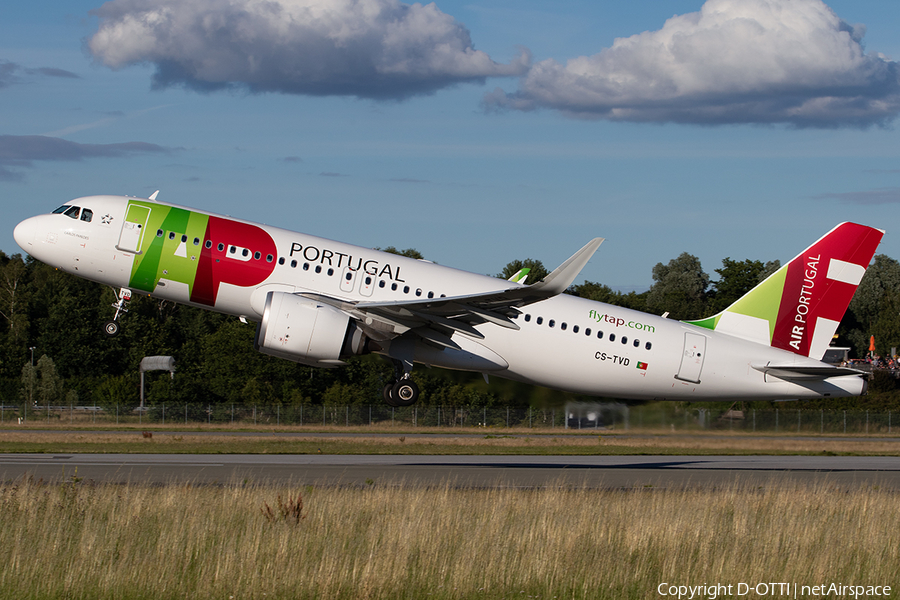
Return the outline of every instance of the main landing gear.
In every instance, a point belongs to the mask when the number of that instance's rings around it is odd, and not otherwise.
[[[125,307],[127,302],[131,300],[132,294],[131,290],[124,288],[120,288],[117,300],[118,301],[111,306],[116,309],[116,311],[112,320],[104,322],[104,332],[107,337],[116,337],[120,332],[120,327],[118,321],[119,316],[123,313],[129,312]]]
[[[389,406],[396,407],[407,407],[413,405],[418,399],[419,393],[419,389],[415,382],[409,378],[409,373],[404,366],[404,362],[394,359],[390,360],[394,364],[395,376],[393,380],[385,385],[383,389],[383,396],[385,401]]]

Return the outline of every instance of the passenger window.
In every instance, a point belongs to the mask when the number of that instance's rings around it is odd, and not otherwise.
[[[259,260],[261,257],[261,253],[258,251],[257,250],[254,254],[254,260]]]
[[[350,281],[352,278],[352,274],[353,273],[349,272],[345,275],[345,279],[348,281]]]
[[[551,328],[555,327],[555,320],[551,319],[550,321],[549,319],[548,326]]]
[[[284,257],[280,257],[278,261],[279,266],[280,265],[284,265],[285,263],[285,259]]]
[[[598,331],[597,334],[597,339],[601,339],[605,336],[604,335],[602,331]]]
[[[652,346],[651,342],[647,342],[645,345],[645,349],[648,350],[650,350]]]
[[[367,276],[365,279],[365,285],[371,285],[372,281],[372,280],[371,276]]]
[[[415,293],[416,296],[419,297],[421,296],[423,292],[421,288],[418,288]]]
[[[225,247],[224,243],[219,243],[217,247],[217,250],[221,252],[222,251],[224,251]]]
[[[633,342],[633,346],[636,348],[637,348],[641,345],[640,344],[639,340],[635,339]]]
[[[317,265],[314,270],[315,270],[315,273],[321,273],[322,270],[321,265]]]
[[[386,282],[384,280],[380,280],[378,286],[379,284],[379,288],[383,288],[386,286]]]
[[[85,208],[82,212],[81,216],[81,220],[87,222],[91,222],[93,213],[92,210]]]
[[[186,243],[188,238],[188,236],[184,234],[183,234],[181,238],[181,242],[184,243]]]
[[[193,245],[195,246],[199,246],[200,244],[200,239],[196,237],[193,240]]]
[[[174,240],[176,235],[176,233],[174,232],[170,232],[168,237],[169,237],[170,240]]]
[[[330,267],[327,271],[327,275],[330,276],[332,276],[334,274],[334,270],[331,268]]]
[[[561,330],[566,330],[567,328],[567,323],[563,322],[562,324],[561,322]]]
[[[395,283],[392,283],[391,288],[392,291],[397,291],[398,287],[399,286]]]
[[[609,335],[609,341],[614,342],[616,338],[615,334],[614,333]]]
[[[627,344],[628,339],[626,336],[622,336],[621,341],[622,345]]]
[[[81,207],[73,206],[66,210],[63,214],[73,219],[77,219]]]
[[[165,232],[161,229],[158,229],[157,233],[157,237],[163,237],[164,233]]]
[[[574,326],[573,327],[573,333],[578,333],[579,331],[579,327],[580,326],[576,325]]]
[[[207,240],[205,243],[205,247],[209,250],[212,246],[212,242],[211,240]]]
[[[429,299],[434,298],[434,293],[431,291],[429,291],[427,296]]]
[[[590,336],[591,334],[591,330],[590,328],[586,328],[585,333],[586,336]]]
[[[536,319],[536,323],[539,325],[541,325],[543,322],[543,318],[540,316],[539,315]]]
[[[242,250],[242,256],[244,257],[248,257],[250,253],[250,251],[246,248]]]
[[[266,261],[270,263],[273,262],[274,258],[274,256],[270,254],[268,254],[266,258]]]
[[[292,269],[293,268],[296,268],[297,264],[298,264],[296,260],[292,260],[290,265]]]
[[[410,287],[408,286],[404,286],[403,291],[404,294],[408,294],[410,290]]]
[[[310,266],[309,263],[304,263],[302,267],[302,268],[304,271],[308,271]],[[296,263],[296,261],[292,261],[292,263]]]
[[[530,322],[531,318],[531,316],[530,314],[526,314],[524,318],[524,319],[526,322]]]

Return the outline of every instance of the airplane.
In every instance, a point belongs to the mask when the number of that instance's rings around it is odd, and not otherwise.
[[[679,321],[564,294],[604,240],[595,237],[542,280],[528,285],[523,270],[506,281],[406,257],[158,201],[156,192],[147,199],[106,195],[78,198],[49,213],[29,218],[16,225],[14,239],[29,255],[60,270],[119,289],[113,318],[104,324],[106,335],[117,335],[129,299],[136,293],[228,314],[258,323],[254,345],[259,352],[307,365],[328,368],[340,367],[352,356],[376,352],[394,365],[394,378],[383,387],[383,399],[390,406],[411,406],[420,392],[410,375],[415,364],[482,373],[487,382],[489,375],[587,395],[633,399],[699,401],[804,399],[865,395],[868,383],[864,372],[820,362],[885,231],[843,222],[718,315],[695,321]]]

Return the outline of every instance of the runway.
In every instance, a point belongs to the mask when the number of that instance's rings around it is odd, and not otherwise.
[[[8,482],[27,476],[50,482],[71,481],[73,477],[91,482],[158,484],[177,483],[211,484],[262,483],[310,485],[403,485],[422,486],[445,485],[478,488],[536,488],[561,485],[597,489],[716,487],[738,483],[753,485],[778,485],[790,483],[819,483],[844,487],[877,486],[883,489],[900,490],[900,457],[830,456],[442,456],[299,455],[77,454],[2,454],[0,458],[0,480]]]

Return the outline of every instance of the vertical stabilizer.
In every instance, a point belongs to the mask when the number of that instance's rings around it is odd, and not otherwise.
[[[816,242],[721,313],[705,320],[690,322],[696,325],[775,347],[816,359],[822,358],[882,238],[885,231],[853,223],[842,223]]]

